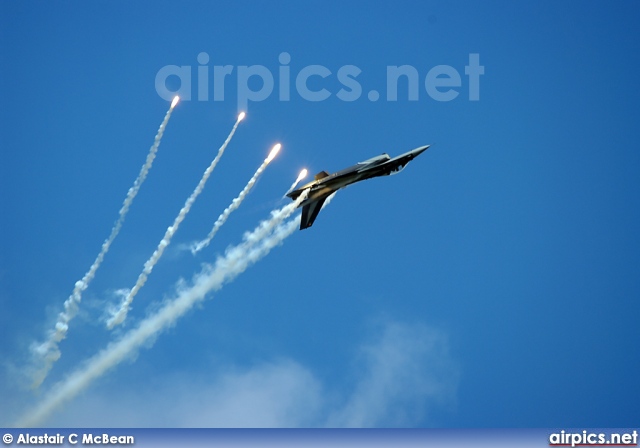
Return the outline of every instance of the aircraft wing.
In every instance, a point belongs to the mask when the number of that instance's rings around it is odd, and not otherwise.
[[[324,203],[328,196],[324,196],[314,201],[310,202],[303,206],[301,218],[300,229],[301,230],[311,227],[316,218],[321,210]]]

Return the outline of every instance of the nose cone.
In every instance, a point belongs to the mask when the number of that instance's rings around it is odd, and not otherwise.
[[[425,151],[430,147],[430,145],[426,145],[415,149],[412,151],[411,152],[413,155],[415,157],[419,155]]]

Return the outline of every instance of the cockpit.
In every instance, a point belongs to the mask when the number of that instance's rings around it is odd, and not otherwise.
[[[357,165],[376,165],[387,161],[390,160],[390,156],[388,154],[384,153],[380,155],[364,161],[358,163]]]

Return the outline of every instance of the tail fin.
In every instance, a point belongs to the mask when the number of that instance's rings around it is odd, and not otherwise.
[[[321,171],[314,176],[314,180],[319,180],[329,176],[330,174],[325,171]]]

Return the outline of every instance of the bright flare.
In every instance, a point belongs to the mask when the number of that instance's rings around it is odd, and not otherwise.
[[[283,197],[286,197],[286,193],[287,194],[293,190],[298,184],[299,182],[307,176],[308,172],[306,169],[303,169],[298,176],[294,182],[287,191]]]
[[[265,159],[266,163],[270,163],[275,157],[277,155],[281,148],[281,144],[278,143],[273,147],[266,160]]]
[[[175,96],[172,101],[171,105],[171,109],[172,109],[176,106],[179,101],[179,96]]]
[[[296,184],[302,180],[307,177],[308,173],[307,169],[303,169],[300,173],[297,179],[296,180]]]
[[[245,117],[246,116],[245,112],[241,112],[238,116],[237,120],[238,122],[242,121]]]

